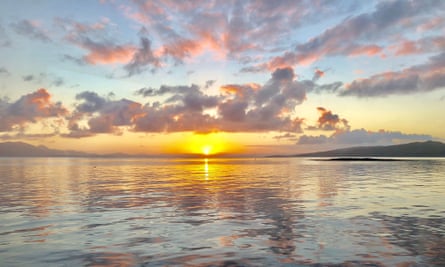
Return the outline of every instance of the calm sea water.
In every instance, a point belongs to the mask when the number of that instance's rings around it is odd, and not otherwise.
[[[28,158],[2,158],[0,164],[0,266],[288,266],[445,266],[445,159],[427,159],[380,162],[349,162],[315,161],[308,159],[195,159],[191,160],[147,159]]]

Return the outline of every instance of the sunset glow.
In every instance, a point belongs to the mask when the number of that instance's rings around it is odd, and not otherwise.
[[[210,155],[212,151],[212,147],[208,145],[205,145],[202,149],[202,153],[205,155]]]
[[[200,134],[193,134],[186,137],[181,138],[175,142],[170,144],[167,153],[174,154],[187,154],[207,156],[214,156],[224,154],[234,154],[242,152],[242,147],[234,142],[229,141],[224,134],[213,133],[215,134],[208,134],[204,135]]]

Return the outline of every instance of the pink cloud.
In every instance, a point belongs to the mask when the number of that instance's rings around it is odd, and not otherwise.
[[[416,54],[421,52],[421,49],[418,47],[416,42],[412,41],[404,41],[404,42],[396,46],[397,47],[395,53],[396,56],[407,55],[412,54]]]
[[[424,32],[432,30],[437,28],[442,27],[445,25],[445,18],[442,16],[438,17],[436,17],[432,19],[427,20],[426,22],[418,26],[417,29],[420,32]]]
[[[354,56],[365,55],[369,56],[382,55],[383,50],[382,47],[381,47],[377,45],[366,45],[364,46],[358,46],[352,49],[349,53],[350,56]]]
[[[443,51],[445,48],[445,37],[441,36],[426,36],[428,37],[421,38],[417,40],[403,40],[398,43],[388,48],[392,51],[394,51],[394,55],[399,56],[403,56],[407,55],[418,54]]]
[[[130,44],[118,44],[105,37],[108,35],[109,25],[109,19],[103,18],[97,22],[88,24],[86,23],[81,23],[68,19],[56,18],[57,25],[63,28],[67,33],[65,36],[65,40],[85,50],[88,53],[78,60],[91,64],[117,64],[115,63],[125,64],[130,62],[137,51],[137,47]]]
[[[91,64],[107,64],[122,63],[126,63],[130,62],[137,50],[134,46],[129,45],[121,46],[110,46],[102,45],[100,46],[85,46],[85,48],[89,50],[89,53],[84,57],[85,61]]]

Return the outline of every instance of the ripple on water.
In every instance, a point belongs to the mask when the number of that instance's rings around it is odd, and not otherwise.
[[[445,192],[445,160],[421,160],[413,162],[310,162],[304,159],[239,159],[182,160],[134,159],[62,159],[23,159],[20,164],[0,160],[0,178],[4,188],[0,193],[0,257],[4,266],[40,266],[57,265],[80,266],[167,266],[171,265],[206,266],[445,266],[445,207],[443,203]]]

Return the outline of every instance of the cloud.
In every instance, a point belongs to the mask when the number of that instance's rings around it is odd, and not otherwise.
[[[322,107],[318,107],[317,109],[320,115],[315,126],[311,126],[307,127],[307,130],[318,130],[335,131],[330,135],[323,134],[319,135],[311,135],[305,134],[298,137],[297,144],[302,145],[383,145],[396,143],[400,141],[416,141],[429,140],[433,139],[431,135],[409,134],[396,131],[389,131],[381,130],[376,132],[374,131],[369,131],[365,129],[358,129],[352,130],[347,120]]]
[[[333,114],[331,111],[326,109],[322,107],[317,107],[318,112],[320,113],[320,117],[318,118],[317,125],[315,126],[310,126],[309,125],[308,130],[315,130],[336,131],[348,131],[350,128],[349,124],[347,120],[343,118],[340,118],[337,114]]]
[[[43,138],[49,138],[57,136],[59,133],[57,132],[47,133],[29,134],[31,133],[18,132],[20,133],[12,134],[4,134],[0,135],[0,139],[3,140],[17,140],[19,139],[40,140]]]
[[[144,88],[137,91],[138,94],[148,97],[167,96],[166,100],[162,103],[155,103],[145,106],[145,115],[136,119],[135,131],[160,132],[194,131],[197,132],[211,132],[217,130],[217,119],[209,115],[204,113],[205,110],[217,107],[220,97],[207,95],[202,90],[198,85],[184,86],[168,86],[164,85],[157,89],[149,88]]]
[[[82,46],[90,52],[83,58],[87,63],[95,65],[96,64],[104,64],[125,63],[129,62],[133,57],[136,52],[136,48],[131,45],[117,45],[109,43],[98,43],[87,39],[83,41]]]
[[[313,82],[315,82],[319,80],[319,79],[325,75],[325,72],[319,69],[316,69],[314,73],[314,75],[312,79]]]
[[[0,23],[0,47],[7,47],[11,45],[11,43],[10,39],[3,26]]]
[[[343,90],[339,91],[340,96],[376,97],[394,94],[406,94],[420,92],[426,92],[443,88],[445,87],[445,53],[441,53],[441,54],[430,57],[429,61],[426,63],[413,66],[397,72],[388,72],[377,74],[365,79],[355,80],[346,86]]]
[[[252,52],[259,52],[266,54],[282,51],[282,46],[292,34],[298,31],[300,25],[315,23],[322,17],[326,18],[346,14],[368,4],[356,3],[346,3],[342,1],[331,1],[321,4],[315,4],[305,1],[298,1],[281,0],[270,3],[266,1],[247,1],[227,2],[221,1],[203,2],[199,1],[186,3],[176,2],[135,1],[117,7],[124,13],[124,15],[140,24],[156,41],[155,51],[160,61],[165,62],[169,59],[173,60],[175,64],[183,63],[185,59],[195,57],[209,51],[216,58],[235,60],[244,65],[246,56],[250,56]],[[243,67],[243,71],[256,71],[260,68]],[[275,65],[271,70],[290,65]]]
[[[434,139],[430,135],[408,134],[396,131],[389,131],[381,130],[376,132],[370,131],[363,129],[355,129],[357,130],[337,132],[330,136],[322,135],[316,136],[304,135],[299,138],[297,144],[317,145],[322,144],[349,145],[385,145],[392,144],[396,143],[400,141],[422,141]]]
[[[127,64],[133,57],[137,50],[136,46],[129,44],[117,44],[110,35],[109,30],[109,22],[106,18],[91,24],[77,22],[69,19],[56,18],[55,21],[56,25],[66,32],[65,40],[87,51],[87,54],[80,59],[77,59],[69,55],[65,55],[64,59],[73,61],[77,63],[85,63],[94,65],[101,64]]]
[[[137,50],[133,55],[133,56],[128,64],[123,67],[128,73],[129,77],[130,76],[141,73],[148,68],[151,67],[151,70],[153,70],[160,67],[161,65],[160,59],[156,56],[152,50],[151,45],[151,41],[145,37],[140,37],[140,46]]]
[[[205,84],[205,89],[207,89],[211,87],[215,84],[216,80],[207,80]]]
[[[135,93],[148,98],[166,99],[162,102],[155,102],[144,106],[145,114],[135,120],[135,131],[158,132],[192,131],[205,133],[217,131],[234,132],[255,132],[280,131],[297,133],[302,131],[301,127],[303,120],[293,115],[294,108],[306,99],[306,86],[295,79],[296,76],[292,68],[278,69],[272,73],[271,77],[264,85],[254,84],[229,84],[221,86],[219,94],[215,95],[209,95],[205,93],[206,86],[201,87],[197,85],[185,86],[168,86],[164,85],[157,88],[141,88]],[[211,114],[207,112],[213,110]]]
[[[12,29],[17,33],[21,35],[29,37],[33,39],[39,40],[45,42],[51,42],[51,38],[48,35],[40,26],[38,22],[36,22],[28,20],[22,20],[18,22],[16,22],[11,24]]]
[[[297,144],[304,145],[314,145],[325,144],[329,142],[329,138],[325,135],[314,136],[308,135],[303,135],[299,137],[298,140]]]
[[[52,82],[51,85],[53,85],[57,87],[64,85],[65,83],[64,79],[60,77],[56,77]]]
[[[76,110],[81,113],[92,113],[98,111],[103,108],[107,101],[104,97],[99,96],[96,92],[85,91],[76,95],[76,100],[83,100],[84,102],[79,104],[76,106]]]
[[[61,55],[61,60],[64,61],[70,61],[80,66],[83,66],[87,64],[82,58],[80,58],[76,57],[66,54],[62,56]]]
[[[15,127],[21,127],[28,123],[35,123],[43,119],[48,118],[63,117],[68,114],[67,109],[63,107],[61,103],[55,103],[51,101],[51,96],[47,90],[42,88],[32,93],[23,96],[16,101],[12,103],[4,99],[0,99],[0,131],[9,131],[14,130]]]
[[[259,68],[272,70],[280,67],[311,64],[322,57],[342,55],[351,56],[367,55],[366,56],[384,55],[384,47],[375,42],[386,41],[391,33],[396,33],[399,28],[409,29],[411,27],[406,23],[417,18],[422,18],[423,14],[429,14],[434,11],[445,6],[445,2],[439,1],[428,1],[422,2],[399,0],[394,1],[389,1],[379,2],[376,6],[374,11],[369,13],[363,13],[352,17],[348,17],[340,23],[305,42],[297,44],[293,50],[287,51],[280,56],[276,56],[271,59],[265,64],[261,64],[255,67]]]
[[[26,75],[22,76],[22,80],[26,82],[33,82],[37,84],[41,84],[48,81],[50,79],[53,81],[49,82],[48,82],[51,86],[55,86],[57,87],[62,86],[65,82],[63,78],[50,74],[44,73],[42,72],[37,75],[31,74]],[[1,70],[0,68],[0,72],[1,74]]]
[[[183,38],[178,38],[173,41],[163,46],[163,56],[169,56],[173,58],[177,63],[182,63],[185,58],[197,55],[203,52],[203,47],[201,43],[197,41]]]
[[[284,69],[278,69],[272,73],[271,78],[262,86],[256,84],[234,85],[226,85],[221,87],[221,91],[226,97],[219,103],[218,108],[221,122],[220,123],[222,130],[231,132],[276,131],[301,132],[302,119],[292,115],[294,108],[306,99],[306,89],[295,79],[295,75],[292,68],[286,68]]]
[[[428,53],[441,51],[445,51],[445,37],[441,36],[429,36],[416,40],[404,40],[390,47],[390,50],[392,50],[396,56],[404,56],[408,55]]]
[[[6,68],[2,67],[0,67],[0,75],[10,75],[10,73]]]
[[[273,138],[279,141],[283,139],[290,141],[294,141],[298,140],[297,136],[295,134],[289,133],[285,133],[285,134],[274,136]]]
[[[417,27],[417,30],[421,32],[425,32],[431,30],[437,29],[444,26],[445,24],[445,19],[442,15],[438,15],[440,16],[428,20],[422,24]]]
[[[74,137],[72,138],[88,137],[100,133],[122,134],[122,130],[121,127],[132,127],[136,117],[141,116],[144,112],[141,104],[127,99],[115,100],[111,100],[101,96],[94,92],[85,91],[76,95],[76,99],[81,102],[77,104],[73,113],[69,119],[68,127],[70,131],[69,133],[62,136],[67,137]],[[87,123],[87,126],[80,125],[85,119]]]
[[[35,79],[34,75],[27,75],[22,77],[23,79],[23,81],[28,81],[26,82],[30,81],[33,81]]]

